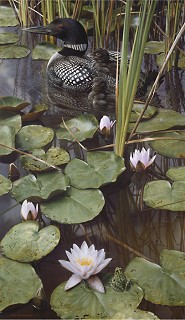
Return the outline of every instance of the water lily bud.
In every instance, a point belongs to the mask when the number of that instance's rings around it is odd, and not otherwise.
[[[31,220],[37,220],[38,214],[38,203],[35,207],[34,204],[31,202],[26,201],[28,200],[24,200],[23,204],[22,202],[21,213],[22,218],[24,221]]]
[[[111,132],[111,128],[112,128],[115,122],[116,121],[111,121],[109,117],[105,115],[101,118],[100,122],[99,127],[101,133],[107,137],[109,136]]]
[[[131,152],[130,157],[130,162],[132,169],[136,171],[137,172],[141,172],[147,169],[154,161],[156,157],[156,155],[154,155],[150,160],[150,149],[147,150],[143,147],[141,151],[140,151],[136,149],[133,154]]]
[[[73,247],[70,252],[66,251],[66,254],[69,260],[70,261],[59,260],[60,264],[65,268],[72,272],[73,274],[66,283],[65,290],[67,290],[75,286],[83,280],[87,280],[88,284],[91,288],[100,292],[104,294],[104,288],[102,283],[98,276],[93,276],[97,274],[111,261],[111,258],[105,259],[105,254],[104,249],[99,250],[95,250],[94,245],[88,246],[85,240],[79,248],[76,244],[73,244]]]

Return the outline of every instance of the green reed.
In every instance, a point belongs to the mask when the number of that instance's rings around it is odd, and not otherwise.
[[[131,52],[129,67],[127,63],[128,58],[129,38],[130,26],[132,7],[132,1],[128,0],[126,2],[125,16],[125,20],[124,24],[121,57],[120,73],[119,80],[118,104],[117,109],[116,137],[116,145],[115,150],[118,155],[122,156],[124,152],[125,143],[127,136],[129,121],[139,80],[141,65],[144,53],[145,44],[147,40],[156,4],[156,1],[148,1],[142,0],[141,4],[139,17],[140,21],[135,33],[133,46]]]

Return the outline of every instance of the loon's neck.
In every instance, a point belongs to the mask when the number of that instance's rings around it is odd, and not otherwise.
[[[74,44],[68,43],[63,42],[62,45],[62,50],[59,51],[59,55],[60,54],[64,56],[75,56],[82,57],[85,53],[87,49],[88,45],[87,43],[78,44]]]

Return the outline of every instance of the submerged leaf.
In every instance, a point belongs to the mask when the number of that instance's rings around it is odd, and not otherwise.
[[[42,283],[40,279],[36,273],[34,269],[30,264],[17,262],[7,258],[1,258],[0,261],[0,311],[4,310],[6,307],[17,304],[24,304],[30,301],[34,297],[35,297],[38,290],[42,285]]]
[[[52,141],[54,137],[54,133],[52,129],[38,125],[30,125],[22,128],[16,135],[16,147],[25,150],[29,150],[38,149],[43,147],[47,145]]]
[[[153,303],[171,306],[185,306],[185,253],[172,250],[163,250],[160,257],[161,266],[154,263],[148,261],[142,258],[135,258],[130,262],[126,268],[125,273],[127,278],[130,279],[139,285],[143,290],[145,295],[145,299]]]
[[[111,275],[105,275],[101,279],[105,288],[105,293],[100,293],[91,289],[85,283],[81,283],[72,289],[68,291],[64,290],[66,282],[61,284],[54,290],[51,296],[51,307],[57,314],[60,318],[65,319],[72,319],[77,318],[81,319],[85,317],[87,319],[102,319],[107,318],[109,319],[122,309],[127,310],[134,310],[138,306],[141,301],[143,296],[143,292],[138,286],[134,284],[128,291],[119,292],[114,290],[110,285]]]
[[[69,183],[68,179],[65,175],[60,172],[50,172],[39,174],[38,173],[37,178],[33,175],[28,175],[18,180],[13,183],[13,187],[11,191],[11,195],[18,201],[16,202],[20,202],[26,199],[32,202],[40,202],[47,199],[51,198],[65,191],[69,187]]]
[[[19,36],[16,34],[7,32],[5,33],[0,33],[0,45],[4,44],[13,43],[17,42],[19,40]]]
[[[3,59],[13,59],[17,58],[17,59],[26,57],[30,52],[30,49],[24,46],[18,45],[1,45],[0,48],[0,58]]]
[[[114,152],[104,151],[100,151],[98,152],[88,152],[87,157],[87,163],[81,160],[76,158],[69,162],[65,169],[65,173],[70,179],[71,185],[79,189],[98,188],[102,185],[112,182],[116,181],[117,177],[126,169],[124,163],[124,159],[118,156]]]
[[[0,175],[0,196],[5,194],[9,192],[11,190],[12,186],[12,184],[10,180],[6,178],[2,175]]]
[[[6,27],[13,26],[17,26],[19,23],[15,16],[15,12],[14,12],[13,8],[5,6],[0,6],[0,27]]]
[[[56,131],[57,138],[60,139],[64,139],[72,141],[76,140],[80,142],[88,138],[92,138],[94,134],[97,130],[99,125],[97,120],[94,115],[89,114],[85,114],[76,117],[72,119],[65,122],[66,125],[69,130],[68,131],[63,123],[62,122],[60,126],[61,128]],[[71,132],[72,134],[69,133]]]
[[[102,192],[99,190],[87,189],[89,190],[82,190],[76,189],[71,187],[69,190],[60,196],[54,198],[44,203],[41,203],[41,209],[42,213],[50,219],[57,221],[60,223],[72,224],[79,223],[92,220],[95,217],[100,213],[105,203],[105,201]]]
[[[32,54],[32,59],[37,60],[49,60],[54,54],[60,50],[56,45],[49,43],[39,43],[41,44],[37,44],[35,48],[33,49]]]
[[[46,227],[39,230],[39,223],[36,221],[28,221],[17,224],[10,230],[1,241],[0,247],[3,254],[8,258],[22,262],[29,262],[33,261],[38,260],[48,254],[55,248],[58,243],[60,239],[60,233],[58,228],[52,225]]]

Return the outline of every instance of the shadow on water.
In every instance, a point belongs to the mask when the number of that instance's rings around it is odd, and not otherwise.
[[[81,244],[84,238],[95,244],[96,248],[104,248],[108,256],[113,258],[107,270],[113,272],[115,267],[125,267],[131,259],[139,255],[159,264],[159,257],[161,250],[167,248],[181,251],[185,251],[185,233],[184,229],[185,221],[184,212],[173,212],[162,210],[155,210],[144,207],[141,201],[142,189],[142,181],[130,174],[124,173],[117,182],[102,188],[106,200],[106,204],[101,214],[93,220],[82,225],[61,225],[61,238],[60,243],[51,253],[36,264],[36,270],[43,282],[46,293],[48,297],[57,286],[69,276],[69,272],[63,269],[58,263],[58,259],[66,259],[65,253],[74,243]],[[5,96],[15,95],[28,101],[33,105],[44,102],[50,106],[49,110],[40,120],[46,125],[56,127],[61,121],[62,117],[68,118],[84,112],[90,112],[86,97],[84,94],[84,104],[77,106],[75,97],[67,101],[60,91],[48,91],[46,77],[46,68],[47,62],[32,60],[31,56],[18,60],[2,60],[0,67],[0,95]],[[184,102],[185,72],[174,70],[167,74],[157,93],[157,106],[173,109],[180,112],[184,112]],[[0,198],[0,237],[2,238],[12,226],[20,221],[19,211],[20,207],[8,194]],[[57,318],[56,314],[49,309],[38,310],[32,307],[31,302],[23,306],[15,306],[0,314],[1,319],[13,318],[25,319],[29,318],[38,319],[48,319]],[[162,319],[180,319],[185,318],[185,308],[173,308],[157,306],[143,300],[139,308],[153,312]],[[163,175],[169,167],[182,164],[182,160],[173,160],[158,156],[157,162]],[[0,172],[8,177],[8,165],[0,164]],[[144,64],[143,68],[148,67]]]

